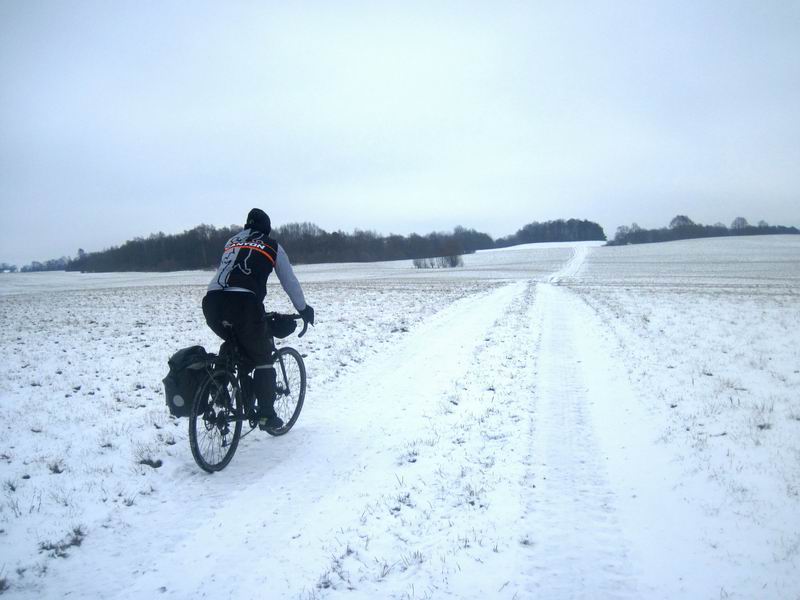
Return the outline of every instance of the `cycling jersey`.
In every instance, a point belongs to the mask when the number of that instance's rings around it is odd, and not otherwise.
[[[208,287],[208,291],[219,291],[251,293],[255,295],[259,302],[263,302],[266,295],[266,286],[268,277],[274,270],[283,288],[298,311],[305,310],[306,304],[302,289],[295,275],[287,255],[278,242],[262,232],[255,229],[244,229],[227,241],[220,265]]]

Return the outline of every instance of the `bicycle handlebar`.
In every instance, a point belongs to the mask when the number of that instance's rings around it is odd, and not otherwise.
[[[298,334],[298,338],[301,338],[306,334],[308,326],[308,322],[307,321],[303,321],[303,326],[302,331]],[[302,319],[303,318],[298,315],[297,314],[296,319],[298,318]]]
[[[299,320],[303,320],[302,316],[298,314],[283,314],[275,312],[266,313],[268,317],[276,316],[277,317],[287,317],[291,318],[296,321]],[[298,335],[299,338],[301,338],[306,334],[308,327],[308,322],[304,321],[302,330]]]

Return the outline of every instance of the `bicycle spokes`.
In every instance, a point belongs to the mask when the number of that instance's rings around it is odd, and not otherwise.
[[[237,446],[242,424],[241,394],[237,385],[225,373],[209,373],[194,404],[190,424],[190,444],[196,461],[205,471],[214,471],[222,469],[230,460]]]

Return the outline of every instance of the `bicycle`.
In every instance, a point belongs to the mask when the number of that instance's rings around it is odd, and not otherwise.
[[[241,439],[252,433],[258,425],[258,414],[249,371],[242,367],[241,353],[234,339],[228,339],[221,344],[219,355],[209,354],[205,366],[205,375],[194,398],[189,422],[189,437],[192,454],[199,467],[209,473],[222,470],[231,461]],[[276,348],[273,336],[271,358],[276,370],[276,386],[275,411],[285,424],[280,429],[266,428],[267,433],[274,436],[285,435],[296,423],[303,405],[306,388],[306,371],[302,357],[296,349],[289,347]],[[266,317],[274,323],[278,320],[303,320],[299,315],[285,315],[269,312]],[[309,323],[305,322],[299,337],[304,337]],[[250,429],[242,435],[243,424],[246,420]],[[292,333],[296,326],[293,322],[291,329],[285,337]]]

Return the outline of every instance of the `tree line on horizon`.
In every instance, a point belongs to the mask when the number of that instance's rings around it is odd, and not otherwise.
[[[694,239],[715,237],[761,235],[792,234],[800,234],[800,230],[795,227],[777,226],[770,226],[767,222],[762,220],[755,226],[751,225],[744,217],[736,217],[729,226],[719,222],[712,225],[705,225],[696,223],[686,215],[677,215],[671,221],[668,227],[653,229],[646,229],[639,227],[635,222],[630,226],[619,226],[613,240],[608,242],[608,246],[662,242],[686,239]]]
[[[424,235],[381,235],[373,231],[356,230],[350,234],[342,231],[329,232],[311,223],[291,223],[275,228],[270,236],[279,241],[295,264],[346,262],[363,262],[460,256],[482,250],[528,243],[563,241],[605,240],[606,236],[600,225],[586,220],[570,219],[530,223],[511,235],[495,240],[488,234],[458,226],[450,232],[435,232]],[[22,268],[23,272],[64,270],[87,272],[162,271],[192,270],[216,268],[227,240],[242,229],[236,225],[219,228],[204,224],[178,234],[158,233],[128,241],[120,246],[89,254],[81,248],[75,258],[64,257],[43,262],[35,262]]]

